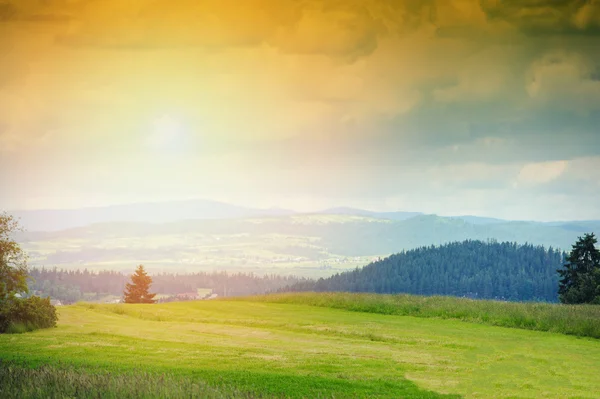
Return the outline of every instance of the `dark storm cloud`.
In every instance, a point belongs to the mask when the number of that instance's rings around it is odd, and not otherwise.
[[[500,20],[508,22],[527,34],[535,35],[556,34],[581,34],[600,35],[600,2],[596,0],[507,0],[503,1],[493,0],[482,0],[480,4],[490,20]]]
[[[0,22],[5,21],[9,21],[13,19],[17,12],[16,8],[13,4],[4,2],[0,4]]]
[[[302,54],[324,54],[352,60],[371,53],[377,48],[377,40],[382,28],[370,14],[361,8],[339,2],[312,4],[320,7],[304,8],[304,4],[291,0],[257,0],[210,2],[200,2],[188,0],[172,1],[159,0],[149,3],[129,4],[114,2],[90,3],[80,17],[83,24],[75,31],[58,36],[57,43],[77,47],[92,47],[121,50],[141,50],[190,48],[194,47],[217,50],[239,47],[256,47],[267,43],[285,53]]]
[[[574,174],[568,174],[568,173],[563,176],[550,182],[539,185],[535,188],[535,191],[542,195],[570,195],[575,194],[578,198],[589,197],[596,197],[598,192],[600,189],[600,182],[592,182],[588,179],[579,178]]]
[[[66,23],[72,20],[71,16],[64,14],[33,14],[23,18],[23,21],[31,22],[48,23]]]
[[[44,23],[67,23],[73,18],[65,13],[61,12],[60,8],[56,8],[52,1],[42,1],[22,3],[14,0],[8,1],[0,2],[0,22],[21,22]]]

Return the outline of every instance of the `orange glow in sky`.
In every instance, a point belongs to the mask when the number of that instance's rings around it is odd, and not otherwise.
[[[247,205],[292,207],[303,210],[342,205],[384,210],[411,210],[444,214],[475,214],[512,218],[600,218],[600,133],[600,3],[593,1],[556,2],[551,0],[514,2],[467,0],[326,0],[0,0],[0,209],[61,208],[166,199],[207,198]],[[581,181],[576,197],[569,185],[575,177]]]

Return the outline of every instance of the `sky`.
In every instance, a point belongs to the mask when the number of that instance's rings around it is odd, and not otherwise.
[[[73,208],[135,202],[204,198],[248,206],[289,208],[307,211],[336,206],[351,206],[383,211],[400,210],[452,215],[467,214],[526,220],[600,219],[600,0],[127,0],[0,0],[0,209]]]

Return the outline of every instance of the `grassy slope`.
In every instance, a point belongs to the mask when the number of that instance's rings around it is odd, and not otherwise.
[[[545,331],[600,339],[600,306],[590,305],[564,305],[545,303],[522,303],[485,300],[475,300],[463,298],[438,296],[394,295],[337,292],[327,293],[316,293],[306,292],[263,295],[252,297],[234,298],[230,300],[293,304],[299,304],[370,313],[401,316],[412,316],[428,318],[453,319],[490,325],[540,331]]]
[[[177,377],[162,373],[134,372],[114,373],[98,370],[85,370],[72,366],[43,365],[39,367],[30,367],[20,362],[10,361],[6,362],[0,361],[0,398],[34,398],[45,399],[49,398],[108,399],[143,398],[153,397],[168,398],[201,398],[208,399],[253,398],[250,395],[238,392],[227,386],[210,387],[196,379]]]
[[[32,365],[54,363],[83,366],[87,370],[102,369],[120,373],[142,368],[147,373],[170,373],[176,378],[190,377],[216,385],[227,385],[226,391],[234,390],[278,397],[321,397],[458,398],[593,398],[600,389],[600,341],[592,339],[446,320],[384,315],[302,305],[243,301],[208,301],[153,305],[79,305],[61,308],[59,328],[20,335],[0,336],[0,359],[20,359]]]

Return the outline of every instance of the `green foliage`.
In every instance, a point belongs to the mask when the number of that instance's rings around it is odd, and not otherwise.
[[[600,306],[586,305],[565,305],[541,303],[519,303],[436,296],[391,295],[345,293],[291,293],[241,298],[238,300],[293,304],[298,304],[380,314],[429,318],[451,319],[505,327],[552,332],[583,337],[590,337],[600,339]]]
[[[12,239],[12,235],[20,229],[18,223],[12,216],[5,213],[0,213],[0,301],[11,299],[18,293],[27,293],[27,258],[18,243]]]
[[[563,254],[559,251],[538,246],[508,243],[468,241],[425,247],[400,253],[370,264],[362,268],[342,273],[314,282],[301,282],[281,291],[312,291],[323,292],[330,291],[369,292],[390,294],[399,293],[407,293],[421,295],[448,295],[487,299],[496,299],[520,301],[539,301],[556,302],[558,279],[556,271],[563,259]]]
[[[226,386],[212,387],[197,379],[189,378],[183,378],[168,374],[149,373],[141,371],[125,373],[114,373],[103,371],[87,371],[68,366],[45,365],[35,368],[29,367],[25,364],[0,360],[0,397],[7,398],[79,398],[83,399],[110,398],[200,398],[215,399],[238,398],[250,398],[254,396],[241,394],[231,387]]]
[[[143,266],[144,265],[139,265],[135,272],[131,277],[132,283],[127,283],[124,295],[124,303],[155,303],[156,301],[154,298],[156,294],[150,294],[149,289],[152,282],[152,277],[148,276]]]
[[[251,299],[242,301],[203,301],[148,305],[77,305],[60,307],[60,328],[13,336],[0,335],[0,358],[6,361],[17,360],[35,369],[51,364],[50,373],[58,373],[71,366],[75,373],[69,373],[68,380],[77,385],[78,374],[83,374],[80,385],[99,386],[95,397],[111,397],[111,381],[136,379],[140,369],[148,380],[165,375],[172,376],[183,385],[192,383],[216,388],[220,392],[228,392],[228,388],[256,398],[401,398],[405,399],[474,398],[498,399],[513,398],[590,398],[600,391],[600,341],[569,336],[434,318],[403,317],[302,305],[258,302]],[[70,396],[60,381],[40,377],[37,387],[39,397],[54,397],[46,392],[66,392],[55,397],[86,397],[86,392]],[[112,377],[104,380],[107,386],[89,381],[86,376],[106,373]],[[153,395],[136,381],[130,381],[141,397]],[[564,306],[578,313],[582,306]],[[18,394],[7,397],[24,397]]]
[[[110,398],[118,399],[125,398],[193,398],[220,399],[245,399],[275,397],[279,398],[302,397],[297,395],[268,395],[251,392],[243,392],[228,381],[210,385],[197,377],[191,376],[182,377],[171,373],[156,373],[134,370],[128,370],[124,372],[110,372],[92,368],[87,370],[66,365],[43,365],[35,368],[25,363],[13,361],[4,361],[0,360],[0,397],[37,398],[79,398],[83,399]],[[441,395],[420,390],[408,382],[402,392],[404,398],[427,399],[460,399],[460,395]],[[278,384],[283,387],[287,383],[293,387],[304,382],[302,377],[283,377],[279,381],[265,374],[265,382]],[[317,399],[333,398],[329,395],[322,394],[317,391],[309,397]],[[349,396],[345,395],[336,397],[366,397],[360,394]],[[330,384],[339,385],[339,381],[331,381]]]
[[[152,276],[152,291],[163,293],[163,297],[168,297],[172,294],[195,292],[199,289],[206,289],[203,294],[217,293],[220,297],[226,295],[231,296],[254,295],[264,294],[307,279],[291,276],[267,274],[261,275],[251,273],[230,273],[222,271],[205,272],[200,271],[192,273],[160,273]],[[29,283],[29,290],[41,296],[49,296],[54,299],[58,299],[67,305],[80,301],[100,300],[109,295],[121,297],[129,277],[118,271],[105,270],[96,272],[87,270],[66,270],[55,268],[30,268],[31,279]],[[162,299],[157,295],[156,299]]]
[[[596,249],[597,239],[593,233],[579,238],[566,260],[567,262],[562,269],[557,270],[560,275],[559,288],[559,296],[562,303],[573,304],[589,303],[600,304],[600,250]]]
[[[42,298],[35,296],[23,299],[14,298],[0,302],[0,333],[19,333],[31,331],[42,328],[48,328],[56,326],[57,318],[56,309],[50,302],[49,298]]]
[[[17,294],[28,293],[27,280],[27,258],[17,242],[12,238],[12,234],[20,229],[16,220],[4,212],[0,217],[0,333],[18,333],[55,326],[57,321],[56,310],[50,303],[49,299],[42,299],[35,296],[24,299],[18,298]]]

